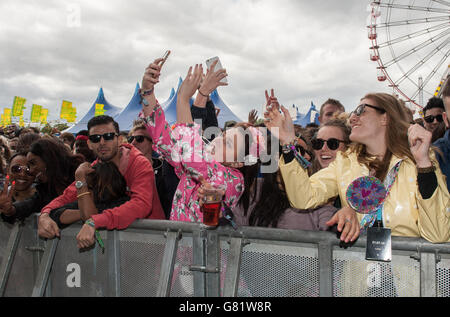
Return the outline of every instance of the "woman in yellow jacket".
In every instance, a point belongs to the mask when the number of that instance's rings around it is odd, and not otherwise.
[[[349,150],[338,154],[335,161],[326,168],[309,177],[306,170],[295,160],[292,146],[295,136],[292,120],[286,108],[282,107],[283,115],[274,107],[269,106],[265,115],[267,127],[278,137],[283,148],[283,156],[280,161],[280,167],[289,200],[294,208],[303,209],[315,208],[326,203],[329,199],[339,195],[344,208],[335,214],[334,222],[339,222],[338,228],[346,235],[346,241],[353,241],[358,237],[360,229],[359,223],[364,215],[356,215],[345,199],[348,186],[357,178],[363,176],[374,176],[383,181],[394,166],[401,161],[396,178],[385,200],[381,225],[391,229],[393,236],[422,237],[433,243],[450,242],[450,197],[445,180],[432,151],[430,151],[431,134],[418,124],[410,125],[405,109],[394,96],[382,93],[372,93],[365,96],[350,117],[350,122],[352,129],[350,139],[353,143]],[[350,208],[354,213],[349,213]]]

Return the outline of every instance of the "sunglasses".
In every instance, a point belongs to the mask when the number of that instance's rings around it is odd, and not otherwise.
[[[352,113],[359,117],[360,116],[365,112],[365,107],[369,107],[379,111],[382,113],[385,113],[386,111],[384,109],[374,106],[367,104],[362,104],[358,106]]]
[[[435,121],[433,120],[436,119],[439,123],[443,122],[443,116],[440,114],[435,116],[431,115],[424,117],[424,119],[427,123],[431,123]]]
[[[102,135],[99,134],[89,135],[89,139],[92,143],[96,143],[100,142],[101,138],[103,137],[104,140],[107,141],[113,140],[116,136],[119,136],[114,132],[109,132],[111,133],[106,133]]]
[[[14,174],[20,174],[23,170],[28,176],[32,176],[32,174],[29,167],[25,166],[15,165],[11,167],[11,172]]]
[[[314,138],[311,140],[312,146],[312,148],[315,150],[321,150],[326,142],[327,146],[330,150],[334,150],[338,149],[341,142],[344,143],[346,142],[335,138],[331,138],[327,140],[325,140],[318,138]]]
[[[146,139],[148,139],[150,141],[152,140],[146,136],[142,135],[138,135],[136,136],[132,136],[128,137],[128,143],[132,143],[135,139],[137,143],[141,143]]]

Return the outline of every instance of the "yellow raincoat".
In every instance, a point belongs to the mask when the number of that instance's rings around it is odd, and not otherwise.
[[[436,170],[436,174],[438,182],[438,186],[430,199],[422,199],[417,183],[417,174],[416,165],[409,159],[403,159],[396,179],[385,202],[383,216],[383,222],[384,226],[391,229],[393,236],[421,237],[433,243],[450,242],[450,197],[445,180],[433,153],[429,153]],[[282,156],[280,166],[288,197],[292,206],[299,209],[312,209],[324,204],[330,199],[339,195],[343,207],[348,205],[346,198],[347,186],[358,177],[370,175],[367,167],[358,163],[357,154],[347,151],[346,153],[338,152],[336,159],[326,168],[321,170],[310,177],[295,159],[286,165]],[[390,163],[389,170],[402,159],[393,155]],[[360,222],[364,215],[358,214]]]

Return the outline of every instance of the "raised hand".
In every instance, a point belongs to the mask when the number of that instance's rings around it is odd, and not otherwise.
[[[288,110],[284,107],[280,106],[274,94],[272,89],[270,98],[266,90],[266,99],[267,103],[266,107],[266,111],[264,114],[266,127],[270,130],[272,134],[279,139],[282,145],[290,143],[296,139],[294,125],[292,119]],[[281,114],[279,109],[283,112]]]
[[[8,190],[9,184],[9,176],[7,175],[5,179],[5,181],[3,189],[0,194],[0,213],[2,213],[7,216],[8,216],[12,215],[15,211],[15,210],[12,203],[12,195],[14,191],[15,183],[13,181],[12,186],[10,190]]]
[[[280,105],[277,99],[274,94],[274,89],[271,89],[271,92],[270,97],[267,90],[265,90],[266,104],[266,108],[267,108],[271,109],[275,107],[278,110],[280,110]]]
[[[179,89],[178,94],[178,98],[179,98],[184,101],[189,101],[189,100],[194,94],[197,90],[199,86],[202,79],[203,73],[203,68],[201,64],[196,64],[194,68],[191,66],[188,71],[188,72]]]
[[[410,145],[410,149],[418,167],[423,168],[432,166],[432,163],[429,157],[429,151],[431,143],[432,137],[432,133],[428,131],[424,128],[418,124],[414,124],[409,127],[408,132],[408,140]]]
[[[249,113],[248,118],[248,122],[253,125],[255,125],[258,119],[258,112],[254,109],[252,109]]]
[[[161,67],[163,66],[159,65],[165,60],[162,58],[158,58],[145,69],[144,75],[142,80],[142,84],[141,86],[142,90],[152,90],[157,83],[159,83],[159,79],[161,72]]]
[[[207,71],[206,75],[201,83],[199,90],[200,94],[204,96],[208,96],[210,94],[219,86],[226,86],[229,84],[220,81],[227,76],[228,76],[226,69],[220,69],[216,71],[214,71],[214,69],[219,60],[215,60],[210,66],[210,67]]]

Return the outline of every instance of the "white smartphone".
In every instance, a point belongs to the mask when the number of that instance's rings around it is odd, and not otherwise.
[[[218,60],[218,61],[215,67],[214,72],[215,72],[223,68],[219,58],[220,57],[217,56],[210,58],[206,60],[206,65],[208,69],[209,69],[211,65],[214,61]],[[224,77],[221,81],[221,82],[226,83],[228,83],[227,78],[228,77]]]

